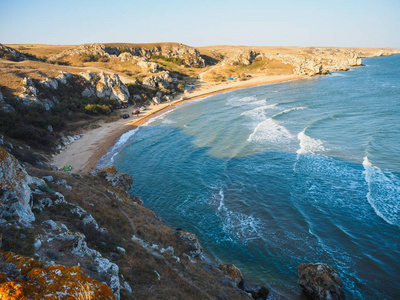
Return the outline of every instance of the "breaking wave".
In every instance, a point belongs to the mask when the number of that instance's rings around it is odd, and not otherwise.
[[[368,156],[365,156],[363,160],[364,171],[365,179],[368,185],[367,200],[377,215],[386,222],[392,225],[400,226],[400,180],[388,171],[386,172],[375,166],[369,161]]]
[[[317,152],[327,151],[323,145],[323,141],[318,139],[313,138],[307,135],[306,132],[307,128],[306,128],[301,132],[297,135],[297,136],[300,142],[300,147],[297,151],[298,154],[304,154],[309,153],[314,154]]]

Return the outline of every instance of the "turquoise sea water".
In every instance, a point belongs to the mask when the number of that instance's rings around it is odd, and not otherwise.
[[[209,256],[227,263],[233,263],[241,269],[245,277],[272,289],[270,299],[295,299],[301,290],[297,285],[297,268],[301,263],[322,262],[332,265],[342,276],[346,297],[350,299],[400,299],[400,56],[363,59],[367,66],[326,76],[231,91],[199,101],[189,102],[122,137],[115,149],[102,159],[101,164],[109,162],[111,155],[118,170],[134,174],[133,194],[142,196],[146,206],[160,215],[167,224],[196,234]]]

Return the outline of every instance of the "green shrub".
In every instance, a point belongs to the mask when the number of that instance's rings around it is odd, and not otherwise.
[[[89,104],[85,106],[85,111],[87,114],[94,115],[101,115],[101,114],[105,115],[109,115],[112,111],[111,107],[108,105],[93,104]]]

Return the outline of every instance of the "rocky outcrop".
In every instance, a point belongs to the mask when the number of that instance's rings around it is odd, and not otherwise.
[[[30,226],[35,219],[34,215],[31,208],[32,200],[32,191],[29,185],[38,186],[45,184],[43,180],[29,176],[25,170],[20,164],[16,158],[7,152],[4,148],[0,148],[0,218],[14,220],[24,226]]]
[[[296,64],[297,65],[294,70],[294,75],[306,75],[310,76],[319,75],[323,75],[328,73],[320,61],[317,60],[304,58],[304,60],[303,61]]]
[[[3,58],[8,60],[17,61],[22,61],[28,59],[26,55],[20,52],[13,48],[0,44],[0,58]]]
[[[40,84],[44,86],[49,88],[56,89],[58,88],[58,81],[55,79],[51,79],[53,78],[46,77],[44,80],[40,81]]]
[[[60,71],[60,75],[55,78],[59,81],[59,82],[63,84],[67,84],[69,79],[72,77],[72,74],[67,72]]]
[[[103,299],[112,300],[116,299],[109,287],[105,284],[88,277],[85,273],[79,266],[67,267],[60,265],[45,265],[32,258],[18,255],[11,252],[4,252],[0,250],[0,294],[4,300],[19,299],[90,299]]]
[[[233,264],[220,264],[219,263],[218,268],[237,285],[239,285],[242,280],[242,274],[239,268],[238,268]]]
[[[183,243],[185,243],[188,247],[190,253],[193,258],[201,255],[203,250],[195,234],[188,232],[181,232],[180,231],[179,236]]]
[[[120,295],[121,283],[119,277],[119,267],[102,256],[101,253],[88,247],[85,235],[79,232],[70,232],[65,224],[48,220],[42,223],[42,228],[44,229],[44,233],[37,236],[35,242],[36,253],[41,257],[45,257],[48,252],[58,248],[61,243],[62,245],[62,251],[57,256],[63,257],[71,261],[81,261],[82,266],[89,267],[97,273],[100,274],[104,281],[106,282],[117,299],[120,299]],[[82,210],[82,215],[88,215],[87,212],[78,207],[78,210]],[[95,222],[89,213],[90,219]],[[77,208],[70,211],[74,213]],[[89,224],[87,221],[85,225]]]
[[[227,64],[234,65],[247,66],[253,63],[253,61],[260,59],[260,60],[264,58],[263,54],[253,50],[244,49],[242,50],[237,51],[233,57],[227,60]]]
[[[172,81],[173,81],[168,71],[167,72],[161,73],[157,75],[153,75],[146,77],[143,81],[143,85],[153,88],[160,88],[169,89],[171,86]]]
[[[15,110],[11,105],[6,103],[4,100],[1,90],[0,91],[0,112],[9,113],[11,113],[15,111]]]
[[[127,192],[132,188],[133,180],[132,176],[124,172],[118,172],[118,170],[112,165],[110,165],[100,170],[100,175],[103,177],[114,186],[119,188]]]
[[[157,63],[153,62],[148,62],[150,61],[146,58],[141,57],[139,58],[132,59],[132,63],[137,65],[143,69],[148,71],[150,73],[155,73],[159,72],[159,66]]]
[[[63,58],[85,55],[86,54],[96,55],[110,59],[117,59],[123,62],[129,61],[135,57],[149,58],[153,55],[159,55],[168,58],[178,58],[183,62],[185,66],[194,67],[205,67],[205,62],[197,49],[181,44],[161,44],[157,46],[151,46],[153,45],[146,46],[146,44],[141,45],[129,44],[120,45],[114,44],[84,44],[86,45],[81,45],[76,48],[66,50],[61,53],[54,56],[49,59],[51,61],[56,61]]]
[[[93,73],[89,71],[85,73],[83,72],[79,74],[92,86],[86,88],[82,93],[82,95],[88,97],[95,96],[99,98],[108,99],[112,99],[120,102],[124,102],[128,101],[130,96],[128,88],[120,79],[120,77],[116,74],[107,74],[103,72],[99,74]]]
[[[317,263],[315,264],[303,264],[299,266],[298,273],[299,278],[298,283],[306,293],[314,299],[335,300],[341,300],[345,299],[342,287],[343,284],[339,274],[335,269],[328,265],[321,263]]]

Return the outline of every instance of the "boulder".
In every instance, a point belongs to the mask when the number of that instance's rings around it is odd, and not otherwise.
[[[345,297],[342,288],[343,284],[339,274],[335,269],[328,265],[321,263],[317,263],[313,264],[303,264],[299,266],[298,273],[299,278],[298,283],[306,293],[314,299],[337,300],[341,300],[345,299]]]
[[[124,172],[123,172],[116,174],[111,180],[112,184],[117,187],[122,189],[127,192],[132,188],[133,180],[132,176]]]
[[[96,299],[115,300],[116,298],[108,286],[105,284],[86,276],[85,272],[78,266],[68,267],[61,265],[51,265],[45,266],[32,258],[18,255],[11,252],[4,252],[0,250],[0,274],[4,275],[0,281],[0,295],[2,295],[2,299],[71,299],[86,299],[85,295],[90,294],[90,299]]]
[[[45,80],[40,81],[40,84],[49,88],[56,89],[58,88],[58,81],[55,79],[53,79],[48,77],[44,79]]]
[[[60,75],[55,78],[59,81],[59,82],[63,84],[67,84],[68,82],[68,78],[69,80],[72,76],[72,74],[70,73],[65,72],[61,71],[60,70]]]
[[[192,257],[197,257],[201,255],[202,253],[202,248],[195,234],[187,232],[180,231],[179,234],[179,236],[183,243],[185,243],[188,247],[188,249]]]
[[[233,264],[220,264],[218,265],[218,269],[219,269],[227,276],[237,285],[242,281],[242,274],[239,268],[238,268]]]

